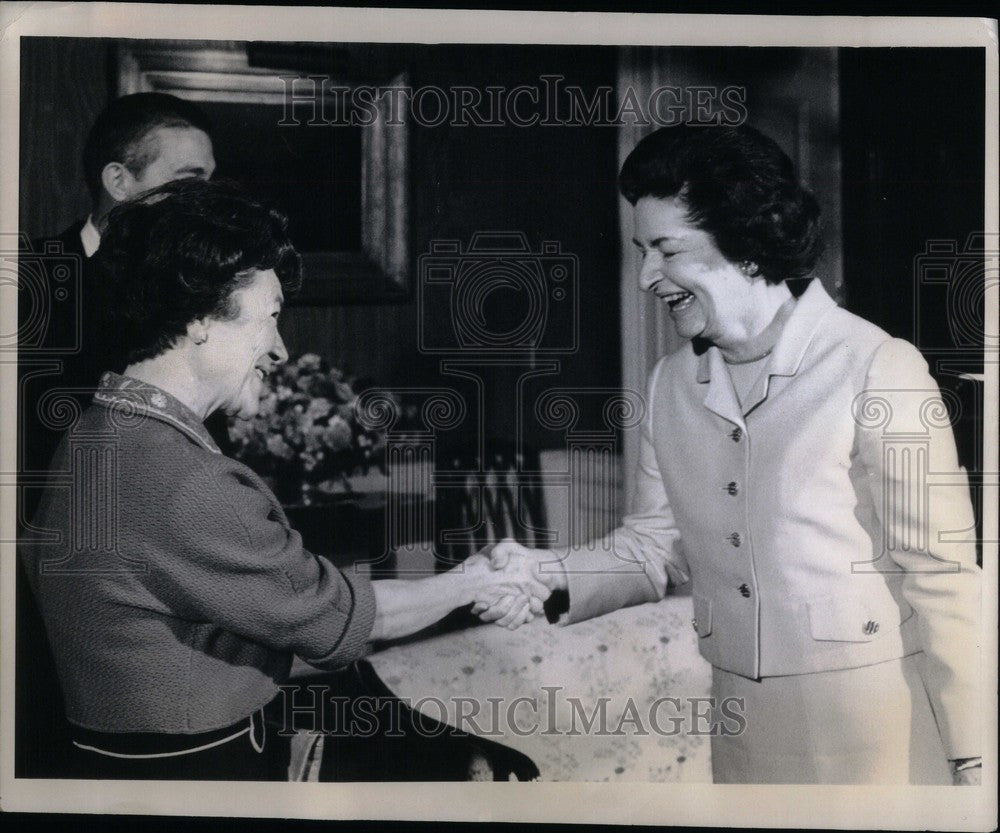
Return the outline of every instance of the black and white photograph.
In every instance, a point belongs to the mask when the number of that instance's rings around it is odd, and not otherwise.
[[[30,5],[6,26],[0,57],[0,400],[3,404],[0,480],[0,802],[14,811],[364,819],[423,819],[994,830],[996,826],[998,382],[997,22],[892,18],[778,18],[118,4]]]

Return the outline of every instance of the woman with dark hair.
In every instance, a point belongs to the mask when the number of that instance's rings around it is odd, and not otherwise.
[[[686,344],[660,361],[651,373],[634,511],[601,545],[567,552],[529,550],[507,541],[494,550],[495,565],[534,560],[540,579],[569,593],[568,623],[662,597],[669,587],[692,581],[695,629],[702,655],[712,664],[715,709],[739,703],[746,729],[737,735],[725,720],[713,724],[712,763],[716,783],[978,783],[980,769],[977,702],[980,577],[973,546],[961,532],[974,526],[969,494],[940,392],[917,349],[838,307],[813,274],[820,251],[817,202],[799,185],[789,160],[773,141],[748,126],[664,128],[641,141],[621,168],[620,189],[635,209],[635,243],[643,255],[639,287],[658,296]],[[476,606],[486,620],[508,614],[509,603]],[[951,484],[928,489],[927,472],[948,472]]]
[[[299,285],[300,259],[287,236],[285,218],[225,185],[189,180],[164,186],[114,210],[99,253],[101,269],[117,295],[119,330],[128,363],[123,375],[106,373],[94,400],[60,444],[51,470],[58,474],[45,493],[34,525],[48,536],[21,549],[52,647],[83,777],[263,779],[282,774],[281,738],[265,728],[264,710],[277,696],[296,654],[319,668],[334,668],[360,656],[367,642],[404,636],[431,624],[456,608],[499,593],[548,593],[528,572],[493,572],[486,557],[476,556],[451,572],[412,581],[369,581],[304,550],[275,496],[251,469],[221,454],[202,423],[214,411],[250,418],[257,410],[262,380],[288,356],[277,327],[285,293]]]

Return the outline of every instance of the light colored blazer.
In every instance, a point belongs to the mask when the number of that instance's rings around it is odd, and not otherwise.
[[[596,547],[572,552],[567,561],[570,602],[568,622],[664,596],[668,585],[693,580],[694,623],[703,656],[716,667],[752,678],[859,667],[924,651],[925,679],[949,758],[979,755],[977,715],[980,571],[975,562],[973,518],[965,471],[959,467],[952,430],[939,391],[917,349],[837,306],[815,279],[796,305],[756,387],[741,408],[719,350],[712,346],[699,357],[690,344],[661,360],[652,372],[640,456],[636,507],[623,524]]]

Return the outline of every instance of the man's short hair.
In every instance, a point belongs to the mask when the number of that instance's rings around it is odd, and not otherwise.
[[[192,103],[168,94],[148,92],[126,95],[110,103],[98,117],[88,135],[83,154],[83,162],[85,177],[92,201],[96,206],[102,190],[102,171],[111,162],[121,163],[137,177],[159,155],[159,147],[147,140],[150,133],[159,128],[176,127],[196,128],[211,136],[211,123],[203,111]]]

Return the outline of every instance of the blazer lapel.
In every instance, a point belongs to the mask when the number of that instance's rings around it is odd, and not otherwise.
[[[743,416],[745,417],[766,399],[768,395],[770,384],[770,378],[773,373],[772,367],[773,362],[769,360],[762,373],[755,383],[749,394],[743,407]]]
[[[711,346],[699,357],[697,382],[709,385],[703,403],[705,407],[728,421],[745,428],[744,418],[768,398],[771,376],[794,376],[798,371],[806,351],[816,332],[821,319],[830,310],[836,308],[836,304],[825,290],[820,280],[816,277],[798,300],[782,331],[763,373],[750,392],[745,405],[741,407],[733,386],[729,372],[718,348]]]
[[[828,294],[818,278],[814,278],[807,289],[798,300],[792,313],[785,325],[772,354],[767,370],[767,376],[794,376],[798,371],[806,351],[814,336],[823,317],[838,306]]]
[[[697,377],[699,383],[707,384],[707,389],[703,403],[706,408],[726,420],[745,429],[743,417],[736,393],[724,361],[718,348],[711,346],[700,356]]]

